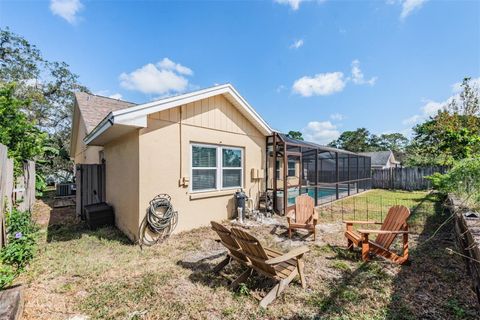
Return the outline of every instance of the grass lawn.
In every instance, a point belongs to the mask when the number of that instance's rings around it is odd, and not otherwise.
[[[320,209],[321,222],[316,243],[310,238],[303,240],[300,234],[290,241],[286,236],[285,220],[278,218],[275,223],[262,225],[249,230],[266,244],[285,251],[297,245],[308,245],[311,251],[305,255],[307,287],[304,291],[296,280],[285,291],[267,310],[259,308],[255,297],[264,295],[273,284],[260,276],[254,276],[236,292],[229,291],[228,284],[243,271],[235,262],[218,275],[209,272],[222,258],[222,248],[215,240],[217,236],[208,228],[201,228],[175,235],[163,243],[143,250],[132,244],[115,228],[106,228],[91,232],[75,219],[72,209],[51,209],[52,200],[46,198],[36,204],[35,216],[46,232],[39,253],[21,280],[26,283],[24,319],[67,319],[75,315],[86,315],[94,319],[291,319],[479,319],[480,313],[461,258],[456,255],[449,255],[445,248],[454,248],[452,225],[448,224],[438,232],[433,240],[425,242],[449,214],[442,209],[440,199],[435,195],[419,192],[395,192],[374,190]],[[342,218],[365,218],[368,204],[369,219],[383,219],[388,206],[396,202],[408,205],[413,211],[410,223],[414,233],[411,237],[411,264],[404,266],[397,266],[379,259],[363,264],[358,251],[351,253],[345,249]]]

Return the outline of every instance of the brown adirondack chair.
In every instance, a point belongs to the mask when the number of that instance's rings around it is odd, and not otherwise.
[[[219,272],[234,259],[243,265],[250,267],[249,259],[243,254],[239,245],[236,240],[232,238],[231,231],[220,223],[213,221],[211,221],[212,228],[218,235],[223,246],[228,249],[228,253],[226,258],[219,263],[213,270],[213,272]]]
[[[290,211],[287,215],[288,229],[289,239],[292,235],[292,230],[297,229],[305,229],[313,233],[314,237],[314,240],[316,240],[316,225],[318,221],[318,214],[314,208],[314,199],[306,194],[303,194],[295,198],[295,210]]]
[[[251,263],[251,268],[261,274],[276,281],[276,285],[270,291],[260,302],[260,306],[267,307],[275,298],[279,296],[294,278],[299,275],[302,287],[305,288],[306,284],[304,274],[304,268],[303,255],[309,251],[308,247],[300,247],[292,250],[285,254],[270,248],[265,247],[254,237],[245,231],[235,228],[231,229],[232,236],[238,243],[242,249],[242,252],[247,256]],[[245,281],[251,273],[244,273],[241,280]]]
[[[354,246],[362,247],[362,260],[369,261],[369,254],[372,253],[388,259],[398,264],[404,264],[408,259],[408,227],[407,220],[410,214],[410,210],[406,206],[397,205],[390,208],[383,224],[372,221],[344,221],[346,224],[346,230],[345,235],[348,241],[348,248],[352,251]],[[403,254],[399,255],[391,251],[390,246],[398,235],[403,235]],[[381,229],[363,229],[353,230],[353,224],[381,224]],[[369,240],[369,234],[377,234],[376,240]]]

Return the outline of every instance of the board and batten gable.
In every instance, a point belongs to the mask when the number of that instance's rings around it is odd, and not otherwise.
[[[139,206],[138,225],[142,221],[148,208],[150,200],[157,194],[166,193],[172,197],[172,204],[179,213],[179,221],[175,232],[183,231],[202,226],[208,226],[211,220],[223,220],[234,216],[234,205],[233,195],[236,189],[202,192],[191,192],[191,148],[192,143],[241,148],[243,152],[243,188],[247,194],[256,204],[264,182],[260,179],[251,179],[251,169],[264,169],[266,137],[247,119],[222,94],[211,97],[148,115],[148,124],[146,128],[139,129]],[[182,179],[190,180],[189,186],[182,185]]]

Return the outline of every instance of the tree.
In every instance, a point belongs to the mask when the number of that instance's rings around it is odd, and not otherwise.
[[[399,133],[392,133],[388,134],[381,134],[380,136],[372,135],[369,140],[370,151],[383,151],[390,150],[396,153],[400,153],[404,151],[407,146],[409,141],[403,134]]]
[[[410,147],[409,146],[407,163],[411,165],[451,165],[455,161],[476,156],[480,154],[480,119],[479,115],[480,109],[478,88],[472,87],[470,83],[470,78],[465,78],[461,86],[463,91],[459,94],[457,98],[453,98],[444,108],[440,109],[436,115],[430,118],[423,123],[414,127],[414,138]]]
[[[39,162],[39,170],[48,175],[55,175],[59,172],[71,172],[72,164],[68,156],[69,141],[75,91],[88,91],[85,87],[79,84],[77,75],[71,72],[68,65],[63,62],[53,62],[45,60],[38,49],[22,37],[12,32],[8,29],[0,29],[0,81],[7,83],[12,82],[17,83],[14,94],[19,99],[30,100],[29,104],[22,106],[22,110],[27,114],[28,119],[35,122],[38,128],[50,135],[48,157]]]
[[[453,99],[447,104],[446,109],[449,113],[454,114],[469,116],[480,116],[479,90],[479,89],[476,85],[471,83],[471,77],[465,77],[462,82],[460,86],[462,90],[459,95],[457,99]]]
[[[16,177],[22,172],[23,160],[37,160],[43,156],[45,149],[45,142],[47,138],[46,133],[40,131],[34,122],[28,119],[22,109],[29,106],[29,100],[22,100],[15,97],[15,84],[0,83],[0,142],[8,147],[8,155],[14,160],[14,170]]]
[[[293,139],[301,140],[303,141],[304,139],[302,133],[299,131],[289,131],[287,134],[287,136]]]
[[[364,128],[359,128],[354,131],[345,131],[341,134],[339,138],[329,143],[328,145],[334,147],[354,152],[361,152],[370,151],[369,138],[370,134],[368,130]]]

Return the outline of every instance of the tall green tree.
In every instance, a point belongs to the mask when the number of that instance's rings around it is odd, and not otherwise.
[[[369,145],[370,151],[383,151],[390,150],[396,153],[400,153],[404,151],[407,146],[409,142],[408,138],[406,138],[403,134],[399,133],[388,133],[390,134],[372,135],[369,139]]]
[[[370,132],[365,128],[359,128],[354,131],[344,131],[339,137],[339,138],[329,143],[328,145],[334,147],[354,152],[361,152],[370,151],[370,147],[369,142]]]
[[[299,131],[292,131],[292,130],[287,133],[287,136],[293,139],[301,140],[303,141],[304,139],[302,133]]]
[[[20,99],[30,100],[29,104],[22,107],[29,120],[34,120],[38,128],[48,133],[49,137],[48,141],[50,148],[43,162],[39,162],[39,169],[48,175],[56,175],[61,172],[65,173],[72,172],[72,164],[68,156],[70,129],[73,110],[75,91],[89,91],[79,83],[78,76],[70,71],[66,63],[46,60],[36,46],[31,44],[24,38],[12,32],[8,29],[0,29],[0,81],[7,83],[12,82],[17,83],[14,94]]]
[[[470,78],[465,78],[461,85],[462,91],[459,95],[439,110],[437,114],[424,122],[414,127],[414,138],[411,145],[408,149],[408,154],[407,163],[411,165],[449,165],[454,163],[455,161],[480,155],[480,117],[479,92],[478,88],[473,86]]]
[[[28,159],[37,160],[43,157],[45,150],[45,143],[47,138],[47,134],[41,131],[36,125],[36,123],[28,118],[22,109],[29,106],[30,101],[20,99],[15,96],[15,83],[0,83],[0,142],[8,147],[8,155],[14,160],[14,170],[16,175],[21,174],[24,160]]]

